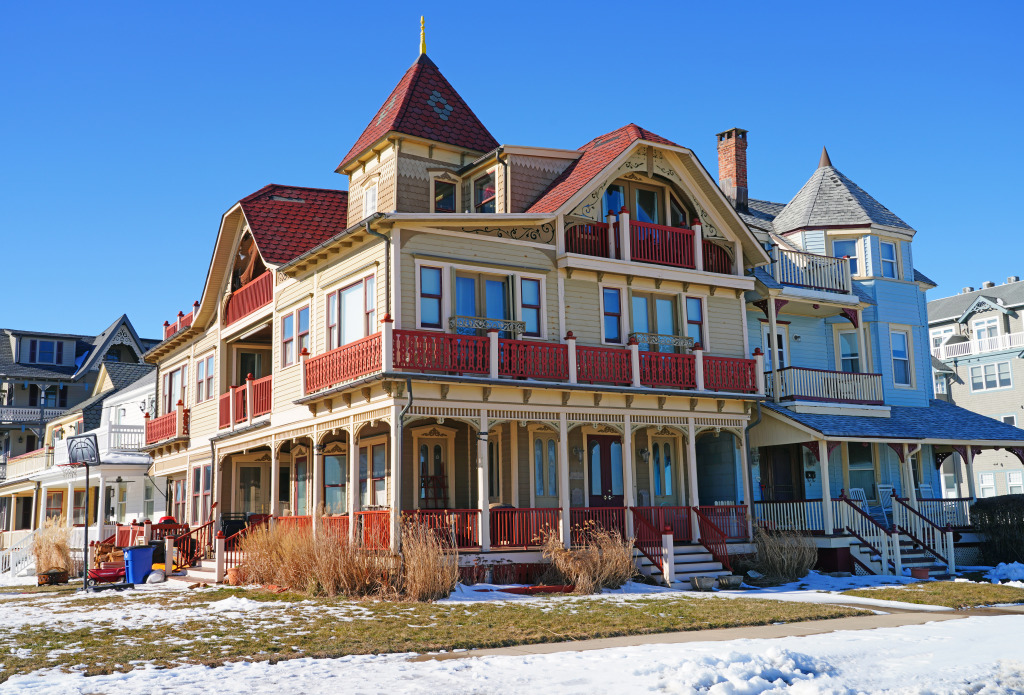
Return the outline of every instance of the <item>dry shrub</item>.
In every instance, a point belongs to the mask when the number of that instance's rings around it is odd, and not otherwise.
[[[55,517],[47,517],[35,536],[32,548],[37,573],[42,573],[53,570],[71,572],[75,569],[72,564],[70,549],[70,531],[65,515]]]
[[[770,580],[784,582],[795,581],[807,575],[817,562],[817,549],[813,541],[809,536],[793,531],[768,531],[756,526],[754,539],[757,550],[757,558],[754,568]]]
[[[637,574],[633,553],[633,540],[623,538],[618,531],[609,531],[599,526],[591,526],[581,535],[583,544],[567,550],[557,534],[549,532],[544,535],[542,549],[543,557],[551,562],[552,567],[562,578],[564,582],[575,586],[575,592],[581,594],[594,594],[605,588],[618,588]]]
[[[414,520],[406,520],[402,527],[402,593],[406,598],[417,601],[431,601],[447,597],[455,588],[459,578],[458,553],[452,547],[424,524],[418,523]]]
[[[458,581],[458,558],[456,553],[427,528],[413,522],[405,522],[402,532],[403,555],[397,555],[388,550],[367,549],[324,525],[319,525],[315,533],[308,528],[278,526],[256,528],[241,538],[241,547],[244,559],[239,569],[243,583],[286,586],[295,591],[315,596],[371,597],[428,601],[448,596]]]

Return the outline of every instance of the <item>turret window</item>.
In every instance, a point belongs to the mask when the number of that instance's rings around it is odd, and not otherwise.
[[[495,179],[493,173],[489,173],[473,181],[475,211],[478,213],[493,213],[497,210],[495,206],[496,194]]]
[[[845,239],[843,240],[837,240],[833,241],[833,250],[834,256],[840,258],[845,257],[849,257],[850,273],[854,276],[858,275],[857,241],[853,239]]]
[[[896,244],[889,242],[881,242],[881,264],[882,276],[886,278],[897,278],[897,265]]]
[[[436,213],[452,213],[456,212],[456,184],[446,181],[434,180],[434,206],[433,211]]]

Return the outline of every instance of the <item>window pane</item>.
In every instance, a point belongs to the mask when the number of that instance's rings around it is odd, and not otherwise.
[[[385,445],[382,444],[373,446],[373,478],[384,477],[386,474],[386,449]]]
[[[346,488],[343,486],[329,487],[325,489],[325,512],[328,514],[343,514],[347,511]]]
[[[1010,366],[1008,362],[1004,362],[997,365],[998,377],[998,383],[999,387],[1005,387],[1010,385]]]
[[[622,457],[622,445],[620,441],[613,441],[610,446],[611,482],[613,495],[620,495],[624,494]]]
[[[907,337],[905,333],[895,332],[892,335],[892,352],[894,357],[900,359],[908,359]]]
[[[557,495],[558,486],[557,485],[557,466],[556,445],[554,439],[548,439],[548,493],[553,496]]]
[[[52,341],[47,341],[39,341],[39,353],[38,362],[54,363],[55,359],[55,343]]]
[[[368,314],[375,311],[376,302],[375,289],[375,277],[369,276],[364,280],[365,292],[365,309]]]
[[[425,444],[421,444],[419,448],[419,469],[421,477],[430,475],[429,461],[429,447]],[[425,495],[424,491],[421,488],[421,498]]]
[[[521,284],[522,286],[522,302],[524,305],[539,306],[540,302],[540,281],[532,279],[523,279]]]
[[[420,309],[421,325],[426,326],[440,326],[441,320],[441,304],[440,299],[428,298],[421,298],[420,305]]]
[[[703,321],[702,301],[699,298],[689,297],[686,300],[687,321]]]
[[[833,251],[836,257],[840,257],[849,256],[852,260],[856,255],[856,240],[837,240],[833,242]]]
[[[439,268],[427,267],[422,267],[420,276],[421,290],[424,294],[440,296],[441,292],[441,271]]]
[[[441,181],[435,181],[435,185],[434,212],[456,212],[456,187],[453,183]]]
[[[664,298],[655,298],[656,325],[656,332],[663,335],[676,335],[674,302],[670,299]]]
[[[456,314],[460,316],[477,316],[476,279],[471,277],[460,277],[456,277]]]
[[[653,448],[654,491],[655,496],[663,496],[662,486],[660,446],[654,443]]]
[[[293,316],[289,315],[282,319],[282,335],[285,340],[292,338],[294,334],[294,327]]]
[[[324,456],[324,481],[325,485],[340,485],[345,483],[346,460],[346,456]]]
[[[346,344],[364,337],[364,299],[362,282],[341,290],[341,345]]]
[[[972,367],[970,371],[971,376],[972,390],[980,390],[984,389],[984,384],[982,376],[982,372],[980,367]]]
[[[309,332],[309,308],[307,307],[299,310],[298,315],[298,331],[300,334]]]
[[[677,202],[674,198],[670,198],[670,212],[671,216],[670,221],[670,226],[681,228],[689,228],[689,226],[686,212]]]
[[[666,443],[664,446],[664,494],[668,496],[673,494],[672,469],[671,444]]]
[[[506,281],[501,280],[487,279],[484,287],[486,304],[485,311],[485,317],[492,319],[509,319],[508,300],[508,294]]]
[[[493,175],[489,174],[474,181],[474,200],[477,212],[484,213],[491,213],[495,212],[495,185]]]
[[[296,471],[296,496],[295,515],[307,515],[307,464],[305,460],[296,461],[295,467]]]
[[[534,461],[535,491],[535,495],[540,496],[544,496],[544,476],[543,453],[543,441],[539,438],[535,440],[534,449]]]
[[[637,221],[658,224],[660,219],[659,212],[659,196],[657,192],[645,189],[636,189],[636,209],[635,213]]]
[[[602,200],[602,220],[606,219],[609,213],[617,215],[625,205],[624,189],[619,185],[610,185],[606,190]]]
[[[840,333],[841,369],[846,372],[860,372],[857,337],[856,333],[852,332],[845,332]]]
[[[909,362],[905,360],[894,360],[894,382],[901,385],[909,385],[911,382],[909,368]]]
[[[522,319],[526,326],[525,331],[525,335],[540,335],[540,314],[539,309],[524,307],[522,311]]]
[[[591,489],[591,494],[596,496],[601,495],[602,490],[601,469],[601,459],[600,446],[598,441],[591,441],[589,446],[590,452],[590,467]]]
[[[652,332],[650,326],[648,311],[648,302],[646,297],[641,295],[634,295],[632,298],[632,324],[634,332],[645,333]],[[647,349],[644,346],[640,349]]]

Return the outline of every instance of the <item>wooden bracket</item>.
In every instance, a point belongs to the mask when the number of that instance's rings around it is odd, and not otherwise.
[[[370,387],[365,387],[361,389],[361,393],[366,402],[369,403],[371,399],[371,395],[372,391]]]
[[[492,387],[483,387],[482,392],[482,400],[485,402],[489,401],[490,397],[492,393]]]
[[[717,409],[719,413],[723,412],[725,405],[725,400],[721,399],[717,400]]]
[[[696,398],[690,398],[690,409],[691,411],[695,411],[698,403],[698,399]]]
[[[599,406],[603,397],[603,394],[599,393],[594,393],[594,406],[597,407]]]
[[[667,397],[663,396],[659,396],[658,399],[658,406],[659,410],[663,409],[667,402]]]
[[[448,397],[450,386],[449,384],[440,384],[440,394],[442,400],[446,400]]]
[[[522,389],[523,404],[528,404],[532,395],[532,389]]]
[[[567,406],[570,399],[571,393],[570,391],[562,391],[562,397],[561,401],[563,406]]]

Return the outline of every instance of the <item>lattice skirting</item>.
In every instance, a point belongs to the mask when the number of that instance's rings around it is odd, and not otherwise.
[[[980,548],[977,544],[965,545],[955,545],[954,550],[955,562],[958,567],[965,566],[977,566],[985,564]]]

